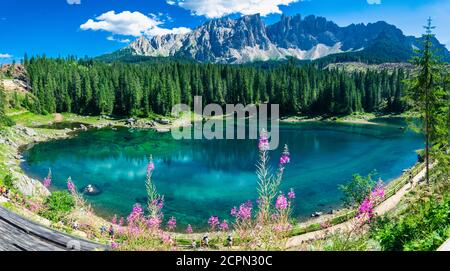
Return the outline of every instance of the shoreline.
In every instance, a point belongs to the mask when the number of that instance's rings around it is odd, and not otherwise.
[[[150,129],[143,127],[130,127],[124,124],[120,125],[121,120],[108,121],[106,122],[91,123],[91,128],[69,129],[52,129],[48,127],[44,128],[30,128],[20,124],[7,129],[13,132],[13,134],[19,133],[18,140],[9,146],[11,151],[7,154],[12,154],[6,162],[6,164],[14,164],[16,168],[10,168],[10,172],[14,170],[16,176],[26,179],[33,180],[36,186],[43,186],[39,180],[33,179],[24,172],[20,165],[23,163],[21,154],[24,148],[29,148],[30,144],[34,144],[52,140],[66,139],[76,135],[78,132],[82,132],[91,129],[99,129],[109,127],[122,127],[144,129]],[[351,212],[351,209],[339,208],[338,212],[331,214],[324,214],[319,217],[304,218],[304,220],[296,220],[297,222],[293,227],[295,229],[290,236],[299,236],[309,232],[314,232],[313,227],[322,221],[335,219],[342,217]],[[190,240],[194,238],[199,238],[208,232],[200,232],[189,234],[178,232],[173,233],[175,239],[186,240]],[[322,121],[311,117],[310,119],[301,118],[298,122],[320,122]],[[112,224],[94,213],[95,219],[101,221],[109,226]],[[43,218],[33,213],[34,219],[27,217],[29,219],[42,223]],[[365,124],[366,121],[358,122],[347,121],[340,121],[337,123],[348,123]],[[79,116],[74,119],[69,119],[68,123],[76,123],[81,117]],[[77,232],[75,236],[87,238],[82,232]],[[293,123],[292,121],[280,120],[280,123]],[[403,176],[403,174],[398,178],[391,180],[390,185]],[[55,119],[61,116],[55,115]],[[7,141],[12,141],[8,137]],[[333,121],[324,121],[327,122],[335,122]],[[23,208],[19,206],[17,209]],[[78,210],[73,211],[78,213]],[[82,216],[82,213],[77,214]],[[55,122],[53,124],[62,122]]]
[[[362,124],[384,126],[389,124],[377,122],[374,120],[386,120],[405,119],[409,117],[408,115],[404,114],[391,114],[381,115],[369,114],[363,113],[365,114],[354,114],[340,117],[320,116],[310,117],[312,116],[291,116],[280,119],[280,123],[291,123],[289,124],[298,123],[316,122],[327,123],[355,124]]]

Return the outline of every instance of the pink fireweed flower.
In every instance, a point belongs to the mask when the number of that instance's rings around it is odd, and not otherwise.
[[[219,225],[220,230],[225,232],[226,231],[230,230],[229,229],[229,228],[228,224],[226,220],[222,220],[224,221]]]
[[[294,191],[292,187],[288,193],[288,198],[291,199],[295,199],[296,196]]]
[[[254,207],[253,206],[253,205],[252,201],[248,200],[245,204],[244,202],[245,207],[250,208]]]
[[[236,207],[233,207],[231,210],[230,214],[235,217],[238,215],[238,211]]]
[[[169,230],[173,230],[176,226],[176,218],[172,216],[168,222],[167,223],[167,227]]]
[[[124,222],[124,217],[121,217],[119,221],[119,226],[123,226],[125,221]]]
[[[47,178],[44,178],[43,184],[46,188],[50,187],[51,183],[52,179],[51,181],[51,176],[49,179],[49,177],[45,177]]]
[[[155,166],[152,159],[150,157],[150,160],[147,166],[147,174],[151,174],[155,168]]]
[[[382,200],[384,198],[385,194],[385,190],[382,182],[379,182],[371,193],[370,197],[371,196],[374,199],[378,200]]]
[[[69,177],[67,181],[67,188],[70,192],[74,193],[72,192],[75,192],[75,186],[71,179],[71,177]]]
[[[112,242],[111,244],[111,248],[114,250],[119,248],[119,244],[115,242]]]
[[[280,161],[279,163],[280,167],[284,167],[286,164],[290,163],[290,155],[289,150],[287,145],[285,145],[283,153],[281,157],[280,156]]]
[[[117,225],[118,224],[117,215],[114,215],[111,222],[113,222],[111,223]]]
[[[287,209],[288,203],[286,197],[282,194],[280,194],[277,199],[275,205],[276,209],[281,210],[279,211]]]
[[[243,204],[239,207],[239,209],[237,214],[237,218],[244,220],[250,219],[252,215],[252,205],[248,202]]]
[[[363,202],[360,205],[358,209],[357,218],[359,218],[365,220],[370,223],[372,218],[374,217],[374,209],[376,205],[380,203],[383,199],[385,195],[385,191],[382,183],[380,182],[369,195],[369,196],[365,198]]]
[[[291,230],[292,227],[293,226],[288,223],[278,223],[280,224],[276,224],[273,226],[273,230],[276,232],[280,233],[285,232],[289,232],[287,231]]]
[[[161,231],[160,236],[164,244],[167,244],[172,245],[173,243],[172,239],[170,235],[170,234],[163,232],[162,233]]]
[[[216,230],[215,229],[219,224],[219,220],[217,216],[212,216],[208,219],[208,223],[212,231]]]
[[[268,137],[267,133],[265,129],[262,129],[260,133],[259,144],[258,142],[258,147],[260,150],[261,151],[266,151],[270,149],[269,140],[268,142]]]
[[[48,174],[46,178],[44,178],[43,183],[43,184],[46,188],[50,187],[52,180],[52,176],[51,169],[49,169]]]
[[[130,224],[132,224],[136,222],[142,218],[144,213],[142,208],[140,204],[136,203],[133,207],[132,211],[128,217],[127,218],[127,222]]]
[[[188,234],[192,234],[193,232],[193,231],[192,227],[189,223],[186,229],[186,233]]]
[[[151,202],[151,206],[152,205],[159,209],[159,210],[163,209],[164,205],[164,198],[162,198],[158,200],[154,200]]]
[[[147,221],[147,227],[149,227],[151,229],[159,229],[161,222],[161,220],[159,218],[155,217],[150,217]]]
[[[357,217],[360,218],[367,218],[369,221],[373,216],[373,211],[374,205],[372,200],[369,197],[365,199],[364,200],[361,204],[358,209],[358,213]]]

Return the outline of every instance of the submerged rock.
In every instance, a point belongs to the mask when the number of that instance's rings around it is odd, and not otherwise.
[[[95,196],[101,194],[102,192],[102,190],[96,186],[91,184],[90,184],[86,186],[85,186],[81,191],[83,194],[91,196]]]

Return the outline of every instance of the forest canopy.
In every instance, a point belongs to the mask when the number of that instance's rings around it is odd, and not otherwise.
[[[44,114],[59,112],[69,112],[87,115],[112,114],[123,116],[147,116],[153,113],[169,115],[173,105],[183,103],[192,106],[194,96],[202,96],[204,104],[217,103],[221,105],[230,104],[259,104],[263,103],[280,104],[280,110],[283,115],[292,114],[317,114],[340,115],[356,112],[401,112],[404,106],[401,99],[404,87],[402,82],[407,76],[403,70],[358,71],[352,72],[335,69],[325,69],[313,64],[301,65],[290,62],[269,68],[261,68],[249,66],[189,63],[185,62],[149,63],[132,64],[128,63],[107,63],[91,60],[81,60],[74,58],[58,58],[35,57],[23,60],[29,76],[30,91],[32,95],[27,96],[24,105],[33,112]]]

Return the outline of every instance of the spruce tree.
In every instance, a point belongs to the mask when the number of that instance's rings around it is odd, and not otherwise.
[[[444,70],[448,70],[434,53],[433,42],[434,36],[433,31],[432,20],[430,17],[426,26],[424,27],[426,31],[423,37],[423,49],[418,51],[418,56],[413,59],[413,62],[419,69],[417,74],[413,75],[409,82],[409,89],[406,97],[408,102],[412,105],[413,110],[420,114],[423,124],[422,129],[425,139],[425,153],[426,175],[427,184],[430,182],[430,155],[439,151],[445,148],[445,153],[447,151],[448,137],[448,128],[447,124],[448,110],[448,90],[444,88],[442,75]]]

